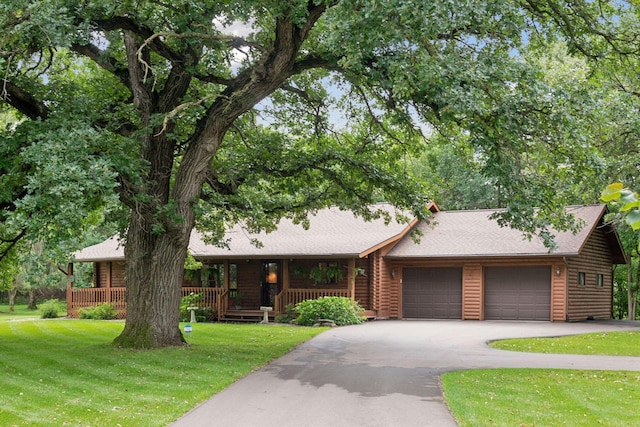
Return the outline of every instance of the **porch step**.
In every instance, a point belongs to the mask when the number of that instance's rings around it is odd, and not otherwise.
[[[225,314],[221,321],[232,322],[253,322],[257,323],[262,321],[264,315],[262,311],[258,310],[228,310]],[[270,321],[274,319],[275,316],[273,312],[268,312]]]
[[[260,323],[262,319],[255,318],[255,317],[248,318],[244,317],[243,318],[237,317],[222,317],[219,322],[230,323]]]

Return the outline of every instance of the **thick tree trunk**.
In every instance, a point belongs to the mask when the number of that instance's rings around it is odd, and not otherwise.
[[[129,225],[125,247],[127,295],[127,315],[124,332],[113,341],[116,346],[139,348],[151,348],[180,345],[185,342],[179,327],[179,309],[185,261],[191,232],[195,225],[195,214],[192,203],[199,198],[211,159],[224,135],[224,130],[208,139],[208,143],[194,154],[188,149],[183,159],[172,190],[171,202],[174,206],[173,213],[163,218],[146,213],[149,208],[155,215],[158,211],[143,205],[141,213],[134,211]],[[167,185],[157,187],[156,198],[169,203],[162,192],[169,187],[167,180]],[[159,232],[154,229],[161,224],[165,229]],[[194,144],[197,148],[202,145]]]
[[[134,220],[130,223],[125,250],[126,258],[127,303],[127,316],[124,331],[113,341],[116,346],[139,348],[152,348],[184,344],[184,340],[178,325],[179,321],[180,287],[181,288],[188,243],[188,232],[186,236],[175,233],[154,234],[144,223]]]
[[[636,281],[634,281],[632,271],[632,267],[631,263],[628,263],[627,268],[627,280],[628,314],[628,320],[636,320],[636,301],[637,279],[638,275],[636,271]]]
[[[35,290],[31,289],[28,292],[28,309],[33,310],[37,310],[36,297],[36,295]]]
[[[15,288],[8,290],[9,304],[9,310],[10,312],[14,312],[15,308],[15,298],[17,294],[17,289]]]

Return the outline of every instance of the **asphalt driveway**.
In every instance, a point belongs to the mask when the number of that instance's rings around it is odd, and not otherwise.
[[[173,423],[172,427],[227,426],[285,427],[290,426],[364,426],[368,427],[409,426],[457,426],[443,401],[439,378],[442,373],[452,370],[511,367],[625,370],[640,370],[640,358],[595,356],[533,354],[496,350],[487,346],[488,341],[504,338],[565,335],[591,332],[640,329],[640,324],[623,322],[586,322],[582,323],[438,321],[377,321],[355,326],[336,328],[319,335],[288,354],[240,380]]]

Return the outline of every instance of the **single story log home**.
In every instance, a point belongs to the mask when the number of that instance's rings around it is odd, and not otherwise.
[[[566,211],[585,223],[578,233],[560,232],[555,234],[557,247],[550,252],[537,237],[527,241],[519,231],[500,226],[489,217],[497,210],[439,211],[437,204],[430,204],[431,218],[426,223],[415,220],[405,223],[380,219],[367,222],[349,212],[336,209],[324,209],[311,216],[308,229],[283,219],[275,232],[252,235],[237,226],[227,232],[228,249],[205,244],[199,233],[194,230],[189,247],[191,255],[202,263],[202,269],[185,273],[182,294],[202,293],[206,305],[216,307],[218,319],[261,317],[260,306],[274,307],[273,313],[283,313],[287,305],[323,296],[345,296],[358,301],[371,319],[430,319],[574,321],[611,318],[613,299],[613,265],[626,263],[626,257],[614,228],[602,220],[607,210],[604,205],[570,206]],[[73,288],[73,263],[69,268],[70,276],[67,298],[69,316],[77,316],[79,308],[110,301],[126,317],[124,266],[124,251],[115,237],[104,242],[76,253],[74,262],[92,262],[94,266],[94,283],[92,288]],[[417,244],[410,234],[414,228],[423,234]],[[392,206],[382,204],[376,207],[393,212]],[[255,238],[262,243],[258,247],[252,243]]]

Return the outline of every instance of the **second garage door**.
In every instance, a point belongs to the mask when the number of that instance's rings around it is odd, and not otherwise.
[[[485,319],[490,320],[550,320],[550,313],[551,271],[550,267],[526,267],[485,267]]]
[[[462,268],[404,268],[403,273],[403,317],[408,318],[462,319]]]

